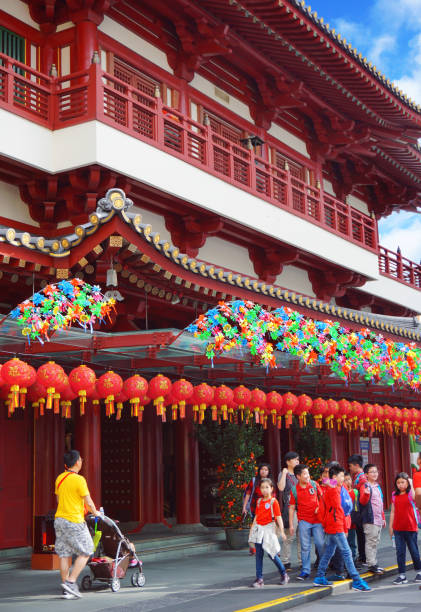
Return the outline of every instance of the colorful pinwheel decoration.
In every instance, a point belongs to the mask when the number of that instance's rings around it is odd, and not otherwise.
[[[92,332],[95,324],[104,322],[106,319],[111,320],[111,315],[114,310],[114,299],[105,299],[98,284],[93,286],[77,278],[69,280],[64,280],[56,284],[48,285],[20,304],[9,313],[10,318],[16,321],[22,328],[22,334],[27,337],[28,341],[37,340],[42,343],[50,340],[49,336],[57,330],[69,328],[73,325],[78,325],[86,331]]]
[[[210,360],[235,348],[247,349],[258,363],[267,367],[276,367],[275,351],[281,351],[302,358],[307,365],[328,365],[334,374],[347,381],[353,373],[370,382],[381,382],[385,384],[409,387],[417,391],[421,385],[421,349],[413,343],[396,342],[366,328],[352,330],[330,320],[314,320],[288,307],[281,307],[269,313],[261,306],[250,301],[236,300],[228,303],[220,302],[216,307],[199,316],[186,330],[203,340],[208,340],[206,355]]]

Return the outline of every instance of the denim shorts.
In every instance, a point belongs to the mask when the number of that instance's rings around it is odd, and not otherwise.
[[[61,517],[56,517],[54,523],[56,536],[55,549],[56,554],[60,557],[69,557],[75,555],[89,556],[93,554],[94,550],[93,541],[88,529],[86,522],[80,523],[71,522]]]

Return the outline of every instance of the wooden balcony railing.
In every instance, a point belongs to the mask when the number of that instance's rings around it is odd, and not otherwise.
[[[291,212],[370,251],[378,252],[376,224],[374,220],[343,202],[291,174],[287,166],[282,169],[255,155],[254,151],[226,139],[212,131],[211,126],[200,124],[181,113],[163,104],[158,92],[155,98],[104,72],[99,64],[92,64],[88,70],[58,78],[47,77],[4,55],[0,55],[0,106],[29,118],[53,130],[95,119],[112,126],[171,154],[276,206]]]
[[[379,248],[379,266],[380,272],[384,275],[400,281],[416,289],[421,289],[421,265],[418,264],[402,256],[400,252],[395,253],[381,246]]]

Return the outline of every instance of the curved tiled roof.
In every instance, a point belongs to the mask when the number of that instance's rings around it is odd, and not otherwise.
[[[125,197],[124,191],[117,189],[110,189],[105,198],[99,201],[97,211],[91,214],[87,223],[77,226],[72,233],[56,239],[48,239],[25,232],[21,232],[0,225],[0,242],[23,248],[27,250],[58,258],[66,257],[87,238],[95,233],[117,215],[139,236],[152,247],[156,252],[181,268],[200,277],[211,279],[226,286],[225,293],[235,296],[236,288],[249,291],[251,295],[259,296],[259,301],[264,301],[264,296],[351,322],[421,342],[421,329],[415,318],[389,317],[336,306],[259,280],[230,270],[225,269],[191,257],[182,253],[168,241],[163,241],[158,233],[153,231],[151,225],[142,223],[142,215],[128,210],[134,204]]]

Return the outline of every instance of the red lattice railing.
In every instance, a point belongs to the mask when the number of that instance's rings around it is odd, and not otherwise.
[[[384,247],[380,246],[379,249],[379,266],[380,272],[384,275],[400,281],[417,289],[421,289],[421,265],[418,264],[402,256],[401,253],[391,251]]]

